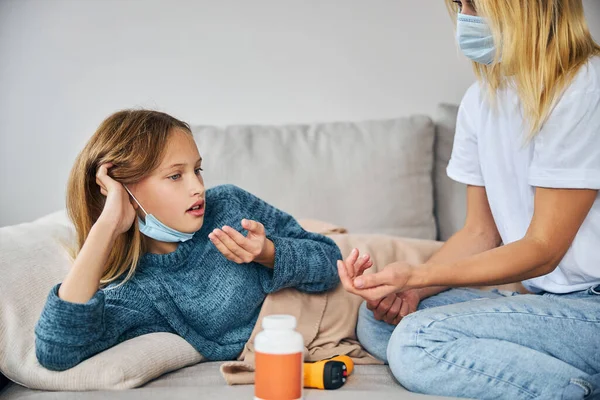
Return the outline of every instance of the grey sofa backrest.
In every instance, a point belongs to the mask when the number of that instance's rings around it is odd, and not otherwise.
[[[440,112],[436,119],[439,124],[437,128],[431,118],[420,116],[353,123],[349,122],[275,126],[235,126],[223,127],[203,126],[191,127],[203,159],[204,176],[207,187],[228,183],[236,184],[298,218],[318,219],[344,226],[352,233],[377,233],[424,239],[446,238],[459,227],[464,215],[460,198],[463,188],[452,183],[445,175],[445,166],[450,155],[454,133],[455,108],[440,105]]]
[[[435,213],[438,231],[438,239],[445,241],[453,234],[463,226],[466,216],[466,189],[465,185],[453,181],[446,175],[446,169],[451,155],[456,125],[456,121],[458,110],[458,106],[450,104],[440,104],[435,116],[436,130],[435,150],[434,185],[434,193]]]

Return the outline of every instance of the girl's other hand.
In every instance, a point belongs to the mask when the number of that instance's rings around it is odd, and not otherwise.
[[[103,222],[114,228],[114,234],[117,235],[128,231],[132,225],[136,216],[136,212],[131,202],[129,194],[121,183],[113,179],[108,174],[108,170],[114,165],[111,163],[104,163],[98,169],[96,175],[96,182],[100,188],[100,193],[106,197],[105,205],[98,220]]]

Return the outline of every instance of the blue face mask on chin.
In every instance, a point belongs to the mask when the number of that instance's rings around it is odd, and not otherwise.
[[[459,46],[464,54],[473,61],[486,65],[490,65],[495,61],[496,49],[492,32],[488,24],[482,17],[467,15],[459,13],[457,19],[457,39]]]
[[[194,235],[194,233],[187,233],[178,231],[167,226],[161,222],[151,214],[148,214],[128,188],[124,184],[124,187],[145,214],[145,221],[138,217],[139,228],[141,233],[153,239],[164,242],[184,242],[191,239]]]

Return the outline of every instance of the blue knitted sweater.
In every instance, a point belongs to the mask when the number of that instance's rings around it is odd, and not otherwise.
[[[37,358],[42,365],[51,370],[65,370],[98,353],[125,340],[153,332],[171,332],[181,336],[209,360],[228,360],[236,358],[249,338],[266,295],[290,286],[306,292],[322,292],[336,287],[339,281],[335,262],[342,257],[335,243],[327,237],[304,231],[294,218],[235,186],[225,185],[206,190],[206,212],[203,226],[192,239],[179,245],[176,251],[162,255],[145,253],[133,278],[119,288],[114,284],[97,292],[86,304],[69,303],[57,297],[59,285],[52,288],[35,330]],[[242,218],[257,220],[265,226],[267,237],[275,244],[275,262],[273,270],[256,263],[237,264],[226,259],[207,238],[213,229],[228,225],[243,233]]]

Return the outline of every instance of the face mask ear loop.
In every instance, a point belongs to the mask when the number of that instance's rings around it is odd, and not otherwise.
[[[149,215],[148,214],[146,211],[136,198],[131,192],[126,185],[123,184],[124,187],[129,194],[139,206],[145,214],[145,215]]]

